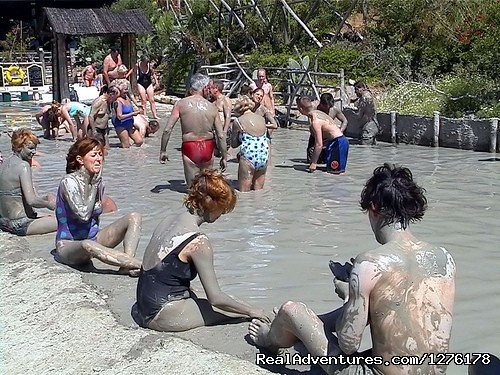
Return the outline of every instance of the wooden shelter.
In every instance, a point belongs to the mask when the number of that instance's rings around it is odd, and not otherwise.
[[[120,37],[121,45],[121,54],[123,62],[129,68],[136,64],[136,35],[153,33],[154,29],[143,12],[139,10],[128,10],[116,11],[105,8],[95,9],[66,9],[45,7],[44,11],[48,25],[53,35],[52,53],[53,89],[53,98],[59,101],[63,98],[69,97],[69,84],[67,68],[66,41],[67,36],[93,36],[116,35]]]

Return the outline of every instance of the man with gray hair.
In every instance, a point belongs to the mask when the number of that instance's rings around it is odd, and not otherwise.
[[[172,130],[178,119],[180,119],[182,136],[182,156],[186,183],[188,187],[196,174],[203,169],[212,168],[213,164],[214,152],[216,141],[218,147],[222,154],[220,164],[222,171],[226,170],[227,162],[226,136],[223,130],[223,124],[219,116],[217,107],[207,100],[210,78],[198,72],[191,77],[189,95],[176,103],[168,120],[161,139],[160,162],[164,163],[169,160],[166,150]]]

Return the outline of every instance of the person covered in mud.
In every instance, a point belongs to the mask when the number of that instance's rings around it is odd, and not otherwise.
[[[31,166],[39,140],[29,129],[24,128],[13,131],[11,141],[13,154],[5,159],[0,165],[0,230],[20,236],[49,233],[55,231],[58,226],[54,215],[38,216],[33,208],[46,208],[53,211],[56,206],[56,197],[52,194],[42,196],[38,195],[33,184]]]
[[[339,110],[334,107],[335,99],[331,93],[322,93],[319,102],[316,109],[321,111],[327,114],[332,118],[338,120],[340,123],[340,129],[343,133],[347,127],[348,121],[344,114]],[[307,157],[307,162],[310,163],[314,151],[315,141],[313,132],[311,132],[308,143],[307,150],[306,149]],[[318,164],[322,164],[326,162],[325,159],[325,149],[324,146],[318,159]]]
[[[229,131],[231,123],[231,119],[232,105],[231,101],[228,97],[223,94],[223,90],[224,86],[221,80],[210,81],[209,87],[209,91],[211,99],[217,108],[221,121],[223,124],[223,128],[225,135]]]
[[[89,124],[92,129],[95,129],[94,137],[100,140],[101,143],[109,150],[109,120],[111,113],[111,104],[116,100],[120,93],[117,87],[108,88],[107,86],[103,86],[99,96],[92,102],[89,117]]]
[[[39,112],[35,116],[36,120],[42,127],[44,133],[43,136],[46,139],[54,139],[58,136],[60,123],[59,117],[61,104],[54,100],[51,104],[43,106]]]
[[[206,99],[208,95],[209,77],[196,72],[190,80],[190,95],[178,101],[174,106],[170,117],[162,134],[160,154],[160,162],[164,163],[169,159],[166,150],[172,130],[176,122],[180,118],[182,137],[182,154],[186,183],[188,187],[196,174],[204,169],[209,169],[213,167],[214,151],[216,144],[221,153],[220,166],[223,171],[227,168],[227,159],[226,136],[223,129],[223,125],[218,114],[217,107]]]
[[[385,164],[375,169],[362,191],[360,203],[362,209],[367,213],[375,238],[382,246],[358,255],[351,263],[330,262],[330,267],[334,275],[335,292],[344,302],[343,306],[334,311],[318,316],[301,302],[287,302],[282,305],[271,325],[253,319],[249,327],[250,340],[257,345],[275,350],[293,345],[300,340],[313,356],[349,357],[360,357],[360,364],[343,365],[333,362],[321,366],[329,374],[445,374],[446,366],[424,364],[408,366],[390,362],[397,356],[421,356],[427,353],[446,353],[449,348],[455,290],[455,264],[453,258],[444,248],[434,246],[416,238],[409,230],[409,224],[422,219],[427,206],[424,190],[414,182],[412,173],[406,168]],[[363,332],[369,323],[373,348],[358,354]],[[362,357],[382,356],[383,360],[378,363],[366,363]],[[386,367],[383,361],[387,361],[392,365]]]
[[[104,210],[104,186],[102,181],[103,161],[103,154],[104,148],[98,139],[87,137],[76,142],[70,147],[66,160],[66,176],[61,180],[57,194],[57,200],[56,215],[57,219],[56,252],[58,260],[67,265],[78,266],[87,264],[94,257],[107,264],[120,267],[119,272],[137,276],[142,263],[134,257],[140,237],[142,219],[140,214],[133,212],[122,217],[104,228],[99,228],[100,216]],[[124,251],[118,251],[113,249],[123,241]]]
[[[272,137],[272,131],[278,127],[278,125],[275,118],[271,112],[266,106],[262,105],[262,102],[265,94],[263,88],[257,88],[252,91],[250,96],[253,100],[255,104],[252,112],[263,117],[268,125],[268,138],[271,139]]]
[[[258,190],[263,189],[270,155],[269,151],[269,141],[267,135],[267,128],[266,123],[263,117],[252,112],[255,104],[253,100],[246,96],[242,96],[238,100],[235,106],[235,112],[240,116],[234,119],[231,137],[231,146],[234,148],[240,147],[240,152],[238,174],[238,184],[240,192],[247,192],[251,190]]]
[[[137,286],[137,302],[133,305],[131,313],[133,318],[139,326],[159,331],[178,332],[200,327],[240,321],[244,318],[257,318],[269,323],[270,319],[263,309],[238,300],[221,291],[214,269],[214,251],[207,236],[199,231],[202,223],[213,223],[222,215],[228,213],[234,209],[236,202],[236,193],[221,173],[210,169],[205,169],[195,176],[184,200],[187,211],[173,218],[166,218],[158,224],[145,251],[143,262]],[[190,282],[199,275],[206,298],[198,297],[190,288]]]
[[[297,101],[298,108],[300,113],[307,116],[310,123],[310,131],[314,136],[315,141],[313,153],[312,153],[309,166],[309,173],[316,171],[318,161],[324,144],[325,148],[325,154],[326,168],[327,172],[335,174],[344,173],[346,168],[349,145],[348,141],[345,137],[340,129],[329,115],[319,110],[315,110],[310,97],[299,97]]]
[[[95,61],[91,61],[91,59],[89,59],[90,64],[88,65],[82,70],[81,75],[84,86],[88,87],[95,86],[94,82],[96,78],[97,70],[97,64]]]
[[[377,118],[376,109],[373,97],[367,85],[363,81],[359,81],[354,84],[354,88],[357,98],[356,102],[357,109],[356,114],[361,123],[361,133],[360,144],[365,145],[376,145],[376,137],[380,131],[380,129]]]

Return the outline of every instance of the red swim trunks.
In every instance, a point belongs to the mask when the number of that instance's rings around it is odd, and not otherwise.
[[[182,154],[189,158],[193,163],[198,164],[208,163],[212,159],[215,147],[215,139],[209,139],[207,140],[184,141],[181,148]]]

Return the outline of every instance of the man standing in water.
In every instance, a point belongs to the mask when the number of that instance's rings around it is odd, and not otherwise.
[[[335,174],[344,173],[346,168],[349,145],[347,140],[340,129],[329,115],[319,110],[315,110],[310,98],[306,97],[297,98],[297,103],[300,113],[307,116],[310,123],[310,131],[314,138],[314,150],[310,159],[309,172],[311,173],[315,171],[317,167],[318,160],[323,149],[323,145],[325,142],[325,155],[327,172]]]
[[[190,83],[190,96],[179,100],[174,106],[170,117],[163,132],[161,141],[160,158],[160,162],[164,163],[169,160],[166,150],[172,130],[178,119],[180,119],[182,136],[182,150],[185,178],[188,187],[196,174],[203,169],[212,168],[214,155],[215,143],[222,154],[220,162],[221,169],[225,170],[227,162],[226,135],[223,130],[223,125],[219,116],[217,107],[205,98],[208,94],[209,78],[203,74],[197,73],[192,76]]]
[[[426,200],[423,189],[416,184],[409,169],[385,164],[375,169],[361,193],[361,208],[367,212],[375,238],[382,246],[357,256],[352,264],[329,263],[334,275],[335,292],[344,300],[344,305],[335,311],[319,316],[302,303],[288,302],[283,305],[270,326],[258,320],[253,320],[249,327],[250,338],[256,345],[274,349],[291,346],[300,339],[313,356],[326,356],[330,363],[322,364],[323,369],[330,374],[445,374],[446,364],[428,363],[438,353],[448,353],[455,289],[455,264],[451,255],[443,247],[436,247],[415,238],[408,230],[409,224],[422,218],[426,209]],[[370,324],[373,348],[363,353],[357,353],[366,324]],[[401,356],[410,356],[423,362],[418,364],[401,365]]]
[[[354,84],[354,88],[357,98],[353,101],[357,101],[357,110],[356,114],[361,123],[361,135],[360,144],[365,145],[372,145],[376,144],[376,137],[379,132],[379,125],[377,119],[375,104],[371,93],[367,85],[363,81],[359,81]]]

